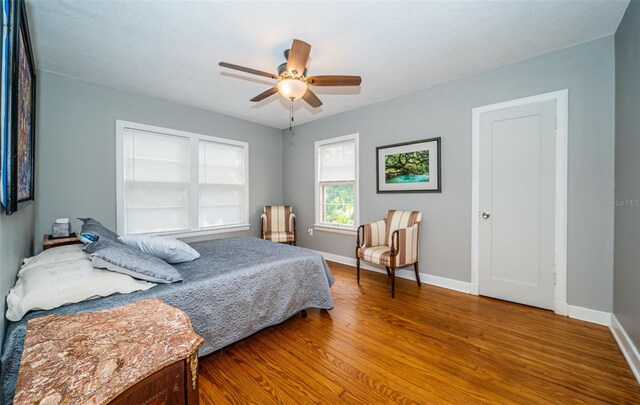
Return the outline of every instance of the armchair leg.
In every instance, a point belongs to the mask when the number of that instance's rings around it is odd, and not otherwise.
[[[361,258],[357,257],[356,265],[357,271],[357,283],[359,286],[360,282],[360,259]]]
[[[390,268],[389,266],[386,266],[387,275],[389,276],[391,275]]]
[[[415,262],[414,265],[415,272],[417,284],[419,286],[421,286],[420,273],[419,274],[418,262]]]
[[[393,300],[395,297],[395,268],[391,268],[390,270],[391,272],[391,294]]]

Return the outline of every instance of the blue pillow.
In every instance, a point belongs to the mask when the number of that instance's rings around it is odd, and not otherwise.
[[[152,255],[130,247],[119,242],[100,240],[88,245],[84,250],[90,254],[93,267],[100,268],[128,275],[137,279],[158,283],[171,283],[183,280],[181,274],[172,266],[160,259]]]
[[[200,254],[187,244],[174,238],[166,236],[146,235],[130,235],[117,238],[122,243],[129,246],[150,254],[163,260],[170,264],[174,264],[192,261],[199,258]]]
[[[88,244],[95,242],[100,239],[113,241],[117,241],[118,235],[114,232],[105,227],[98,221],[92,218],[77,218],[83,222],[79,238],[83,243]]]

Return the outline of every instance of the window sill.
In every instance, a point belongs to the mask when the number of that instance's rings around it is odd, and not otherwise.
[[[356,236],[357,230],[355,229],[340,227],[328,225],[320,224],[314,224],[314,229],[318,231],[333,233]]]
[[[250,230],[250,224],[240,224],[236,225],[232,225],[223,227],[218,227],[214,228],[191,231],[165,232],[163,233],[150,233],[148,234],[169,236],[178,239],[199,237],[220,234],[245,231]],[[144,234],[135,234],[138,235],[146,235]]]

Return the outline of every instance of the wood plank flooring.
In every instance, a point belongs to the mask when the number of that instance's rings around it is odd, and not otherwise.
[[[386,275],[363,270],[360,288],[356,285],[354,268],[330,262],[336,281],[332,289],[335,305],[332,311],[308,310],[308,318],[302,319],[299,315],[201,359],[200,380],[200,399],[203,404],[259,404],[282,403],[286,404],[337,403],[370,404],[397,403],[407,404],[482,403],[501,404],[640,403],[640,388],[608,328],[556,315],[551,312],[488,298],[473,296],[423,284],[421,289],[413,281],[398,279],[395,301],[390,298],[390,285]]]

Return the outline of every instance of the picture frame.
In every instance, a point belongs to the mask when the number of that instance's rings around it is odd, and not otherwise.
[[[1,172],[2,178],[1,201],[8,216],[18,210],[19,206],[35,199],[35,179],[36,81],[35,67],[24,0],[3,0],[3,22],[7,29],[6,39],[3,31],[2,73],[3,78],[2,111]]]
[[[441,137],[432,138],[419,140],[376,147],[376,179],[377,193],[441,193]]]

